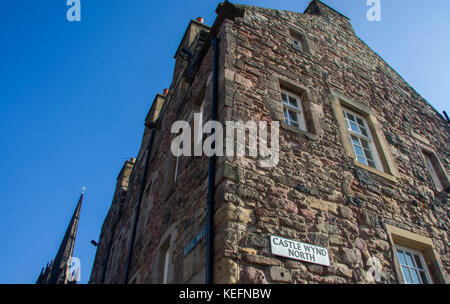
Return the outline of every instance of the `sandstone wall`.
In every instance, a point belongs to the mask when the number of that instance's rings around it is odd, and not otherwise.
[[[381,283],[398,283],[400,279],[396,271],[392,237],[387,227],[396,227],[430,239],[443,277],[448,275],[450,264],[448,234],[448,195],[436,191],[419,148],[425,146],[435,152],[447,172],[450,167],[448,155],[449,128],[436,111],[391,68],[356,36],[348,19],[322,5],[303,14],[237,5],[246,14],[242,17],[224,19],[217,28],[217,35],[220,40],[218,121],[283,121],[280,87],[295,88],[303,92],[306,105],[308,132],[296,130],[283,123],[280,132],[280,162],[275,168],[263,168],[259,158],[243,157],[219,157],[217,161],[215,203],[215,283],[372,283],[367,274],[375,257],[382,263]],[[170,250],[169,283],[202,283],[204,278],[205,244],[204,238],[187,256],[183,254],[185,247],[204,226],[207,188],[208,157],[180,157],[178,182],[172,182],[175,157],[170,153],[171,125],[177,120],[187,120],[202,100],[206,100],[204,110],[205,122],[209,119],[211,95],[212,48],[208,49],[191,84],[182,77],[189,64],[178,58],[171,87],[164,103],[152,150],[130,268],[130,283],[161,283],[165,250]],[[372,111],[387,154],[392,158],[392,167],[384,175],[358,166],[345,150],[345,144],[339,130],[335,101],[342,98]],[[122,214],[117,225],[106,275],[106,283],[122,283],[128,248],[150,132],[147,128],[130,180]],[[329,250],[331,266],[325,267],[278,257],[271,254],[270,234],[325,247]],[[290,31],[301,33],[305,44],[304,52],[294,48],[289,40]],[[100,266],[97,257],[91,281],[98,282]],[[101,240],[98,251],[104,252],[105,244]]]
[[[393,245],[385,226],[387,224],[431,238],[440,258],[442,271],[448,275],[450,264],[448,233],[448,196],[436,192],[418,147],[421,143],[434,150],[447,171],[450,167],[448,159],[449,128],[439,114],[390,67],[355,35],[346,18],[324,7],[327,13],[326,17],[249,7],[245,7],[245,16],[225,25],[227,48],[225,62],[226,90],[231,98],[224,100],[227,120],[273,120],[280,115],[281,98],[280,85],[293,85],[304,89],[312,111],[313,124],[312,132],[297,132],[284,125],[280,133],[280,161],[278,167],[268,170],[258,166],[258,162],[247,158],[225,159],[225,201],[219,208],[216,218],[218,232],[225,241],[223,264],[232,270],[226,278],[216,273],[216,279],[230,282],[339,283],[368,283],[365,273],[371,268],[371,257],[377,257],[382,263],[382,283],[399,283],[394,267]],[[393,180],[357,167],[345,153],[332,103],[333,96],[338,94],[373,110],[397,171]],[[326,247],[330,252],[331,266],[325,267],[276,257],[271,255],[269,240],[271,234]],[[289,37],[290,28],[299,32],[306,38],[308,49],[300,52],[292,46]]]

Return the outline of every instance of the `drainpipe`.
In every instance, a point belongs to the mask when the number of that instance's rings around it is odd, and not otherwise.
[[[205,277],[205,284],[213,284],[213,266],[214,244],[214,188],[215,166],[215,155],[209,156],[208,179],[207,208],[206,209],[206,223],[207,227],[206,236],[206,254]],[[214,55],[213,69],[212,88],[211,115],[211,121],[216,121],[217,104],[218,70],[218,52],[217,37],[212,37],[211,42],[213,47]],[[211,135],[215,133],[215,129],[212,129]]]
[[[130,240],[128,253],[126,261],[124,280],[123,283],[127,285],[129,274],[129,270],[133,247],[135,240],[138,221],[140,214],[141,201],[143,196],[146,179],[150,157],[152,145],[154,140],[154,136],[156,132],[155,127],[156,129],[156,123],[150,123],[144,125],[151,129],[151,133],[149,142],[146,149],[146,153],[147,153],[145,162],[143,175],[142,177],[139,195],[136,207],[135,214],[132,231],[131,240]]]

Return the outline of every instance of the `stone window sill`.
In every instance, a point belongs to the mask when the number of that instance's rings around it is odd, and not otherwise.
[[[376,169],[372,167],[365,165],[359,162],[355,159],[353,159],[354,163],[354,165],[359,167],[369,172],[377,175],[392,182],[396,183],[398,182],[397,178],[393,175],[387,173]]]
[[[284,129],[296,134],[301,135],[311,140],[315,140],[315,141],[319,140],[319,137],[317,135],[310,132],[301,130],[295,127],[293,127],[287,124],[283,121],[280,121],[281,127]]]

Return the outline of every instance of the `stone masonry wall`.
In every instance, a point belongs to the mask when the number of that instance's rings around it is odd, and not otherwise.
[[[449,221],[448,195],[436,191],[418,147],[425,146],[434,151],[447,172],[450,168],[448,143],[450,139],[448,126],[436,111],[375,53],[356,36],[348,19],[316,0],[306,14],[238,5],[233,6],[244,13],[243,17],[224,18],[216,27],[219,48],[218,121],[280,121],[280,161],[275,168],[264,168],[258,158],[244,157],[218,157],[215,179],[215,245],[214,282],[219,283],[371,283],[367,273],[375,256],[382,264],[381,283],[398,283],[392,239],[386,225],[393,226],[431,239],[444,277],[449,275],[450,263],[448,233]],[[172,122],[189,119],[204,99],[204,121],[208,120],[211,109],[212,47],[201,61],[191,84],[182,77],[189,64],[178,57],[172,84],[162,107],[151,154],[131,263],[129,283],[161,283],[165,253],[168,247],[170,254],[168,283],[204,283],[205,242],[204,238],[186,257],[183,253],[186,246],[205,225],[208,157],[180,157],[177,182],[173,182],[175,158],[170,152]],[[353,158],[346,153],[333,104],[337,95],[373,111],[395,169],[388,174],[378,174],[355,165]],[[130,177],[122,212],[114,234],[106,275],[105,283],[122,283],[136,206],[140,189],[150,131],[146,128],[139,154]],[[271,234],[328,248],[330,256],[330,268],[283,258],[272,255],[270,245]],[[295,87],[302,91],[307,115],[308,132],[296,130],[283,123],[281,88]],[[91,277],[91,283],[99,283],[102,266],[100,256],[104,255],[106,237],[102,237]],[[305,46],[303,51],[291,46],[290,31],[301,34]]]
[[[226,101],[226,118],[230,120],[274,120],[273,112],[281,105],[280,83],[290,83],[307,89],[310,101],[314,106],[319,127],[315,135],[294,132],[285,126],[280,132],[280,161],[277,167],[269,170],[258,166],[258,162],[245,158],[226,159],[225,201],[217,212],[216,223],[225,240],[224,258],[229,266],[237,270],[228,278],[229,282],[256,283],[359,283],[368,282],[364,274],[371,266],[369,259],[376,256],[382,263],[382,282],[391,283],[400,282],[394,270],[394,255],[384,224],[388,224],[431,238],[441,258],[443,272],[448,275],[450,263],[448,234],[449,216],[448,197],[435,191],[424,162],[416,145],[418,138],[423,139],[434,150],[448,172],[450,167],[448,159],[449,128],[439,114],[391,68],[356,36],[346,18],[322,6],[331,15],[326,17],[245,6],[245,16],[225,25],[227,50],[226,67],[227,89],[233,92],[231,100]],[[399,173],[396,183],[355,166],[353,160],[346,157],[331,104],[332,90],[374,110]],[[325,267],[276,257],[271,254],[269,240],[271,234],[326,247],[330,252],[331,267]],[[289,37],[290,27],[301,32],[308,41],[309,52],[297,50],[291,44]],[[221,217],[231,212],[235,212],[225,223]]]

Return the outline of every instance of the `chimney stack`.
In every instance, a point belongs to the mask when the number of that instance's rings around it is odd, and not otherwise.
[[[197,16],[196,21],[203,24],[204,20],[204,18],[202,17],[198,17]]]

